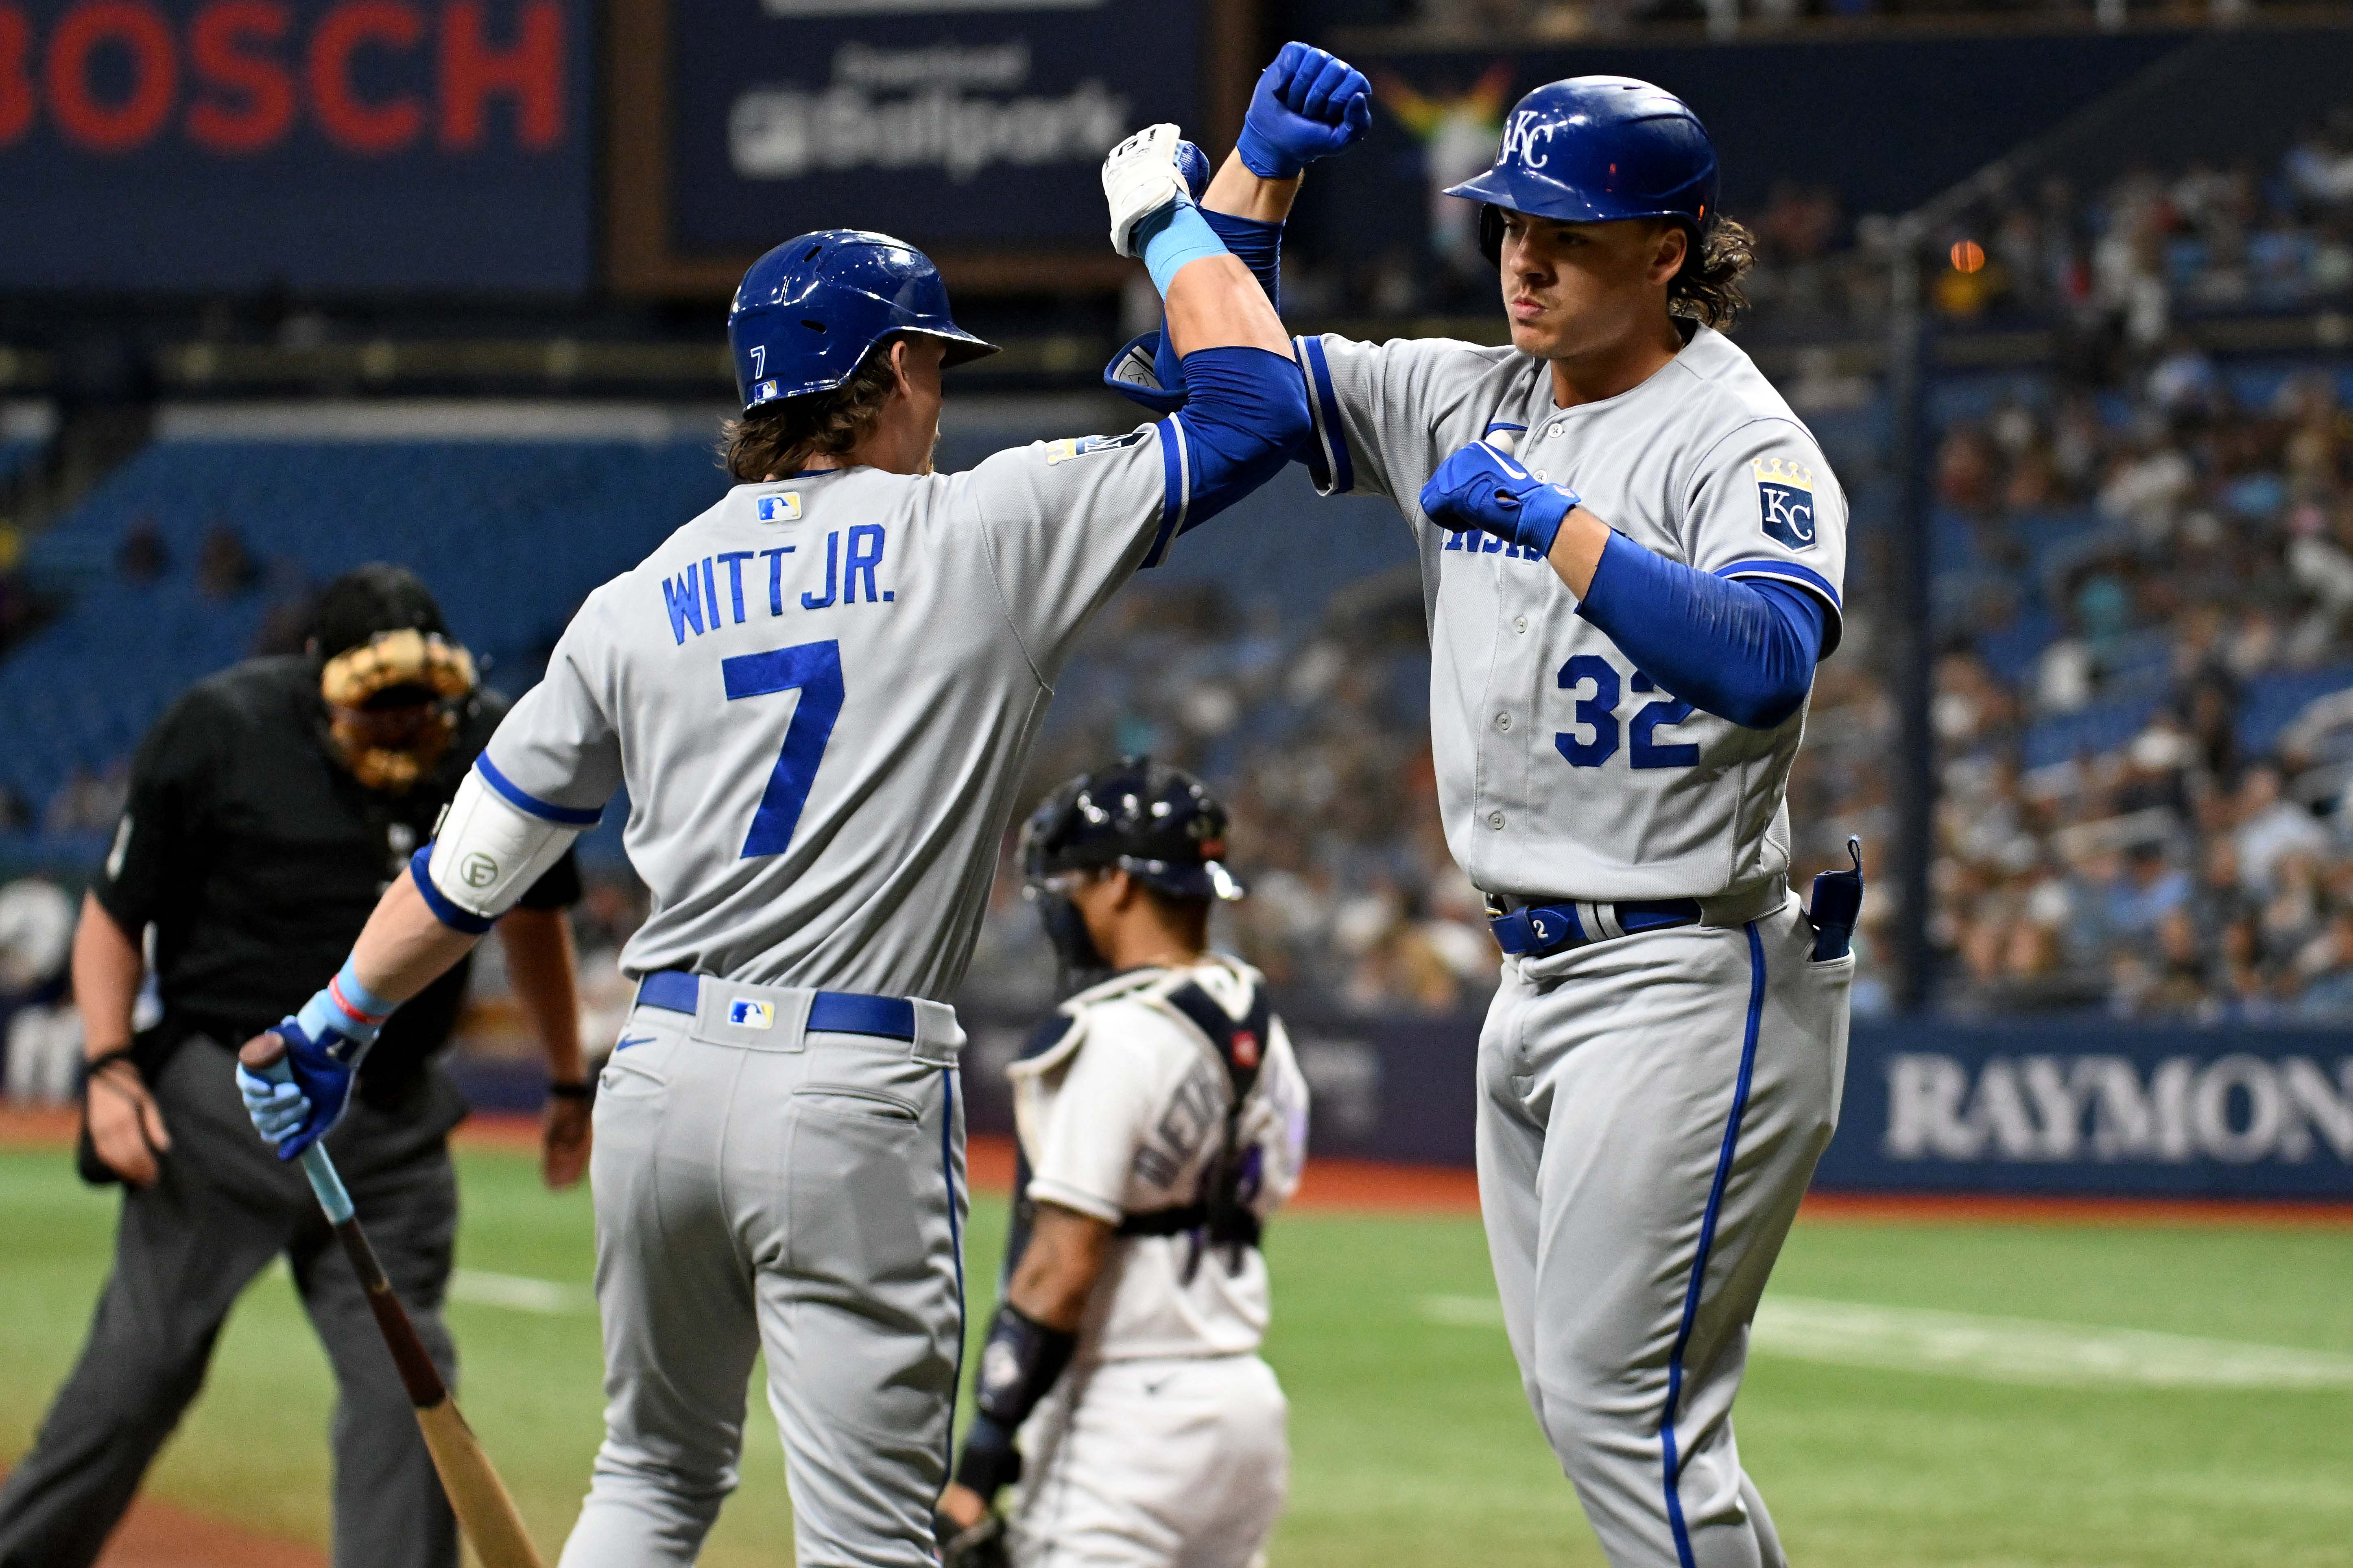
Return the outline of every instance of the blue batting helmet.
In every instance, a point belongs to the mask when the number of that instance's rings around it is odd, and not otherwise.
[[[873,344],[893,333],[917,333],[944,340],[949,367],[998,352],[995,346],[958,328],[951,319],[945,286],[933,262],[919,250],[885,234],[837,228],[806,234],[771,249],[750,267],[734,296],[727,326],[741,403],[746,411],[783,398],[830,390],[850,377]]]
[[[1563,221],[1589,223],[1640,218],[1670,218],[1686,225],[1696,243],[1715,215],[1719,180],[1716,154],[1704,124],[1682,100],[1654,84],[1623,77],[1592,76],[1562,79],[1535,89],[1523,98],[1506,119],[1496,161],[1489,170],[1446,191],[1448,195],[1483,203],[1479,239],[1492,260],[1500,255],[1503,209]]]

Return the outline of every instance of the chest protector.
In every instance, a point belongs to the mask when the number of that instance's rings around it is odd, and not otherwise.
[[[1240,1272],[1244,1250],[1260,1246],[1263,1227],[1252,1206],[1263,1181],[1262,1152],[1254,1143],[1244,1147],[1241,1130],[1244,1110],[1259,1079],[1272,1019],[1264,987],[1253,985],[1244,1017],[1235,1020],[1197,983],[1187,983],[1159,998],[1192,1026],[1216,1053],[1226,1072],[1230,1096],[1211,1158],[1204,1169],[1195,1200],[1182,1205],[1127,1215],[1115,1233],[1123,1238],[1187,1236],[1191,1246],[1180,1278],[1188,1285],[1197,1273],[1205,1249],[1223,1251],[1229,1274]],[[1029,1192],[1030,1172],[1025,1152],[1018,1156],[1016,1180],[1017,1204],[1005,1272],[1008,1279],[1029,1238],[1036,1209]],[[1066,1032],[1066,1022],[1058,1016],[1041,1026],[1021,1051],[1023,1058],[1040,1055],[1059,1042]]]

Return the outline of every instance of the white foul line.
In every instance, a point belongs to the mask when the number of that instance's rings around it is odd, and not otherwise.
[[[521,1276],[473,1269],[458,1269],[452,1277],[448,1292],[451,1300],[548,1315],[594,1314],[596,1309],[594,1292],[586,1287]]]
[[[1772,1295],[1764,1300],[1752,1330],[1751,1349],[1757,1352],[1825,1363],[1954,1375],[2031,1386],[2309,1389],[2353,1388],[2353,1354],[2092,1325]],[[1429,1321],[1457,1327],[1499,1327],[1501,1304],[1490,1296],[1434,1296],[1422,1299],[1420,1313]]]

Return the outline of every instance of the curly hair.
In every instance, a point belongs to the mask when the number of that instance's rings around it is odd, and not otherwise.
[[[1668,297],[1670,312],[1694,319],[1719,331],[1730,328],[1748,304],[1741,281],[1754,265],[1756,242],[1753,233],[1737,221],[1719,216],[1669,284]]]
[[[784,399],[756,408],[723,424],[718,451],[721,466],[738,482],[754,482],[798,471],[810,457],[844,455],[871,433],[897,383],[889,350],[896,336],[879,340],[851,374],[836,388]]]

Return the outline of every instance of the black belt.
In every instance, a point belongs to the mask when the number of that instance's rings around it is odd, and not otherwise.
[[[1694,898],[1605,903],[1572,902],[1527,906],[1500,913],[1490,901],[1490,927],[1504,952],[1513,956],[1542,957],[1620,936],[1695,924],[1701,920],[1701,904]]]

